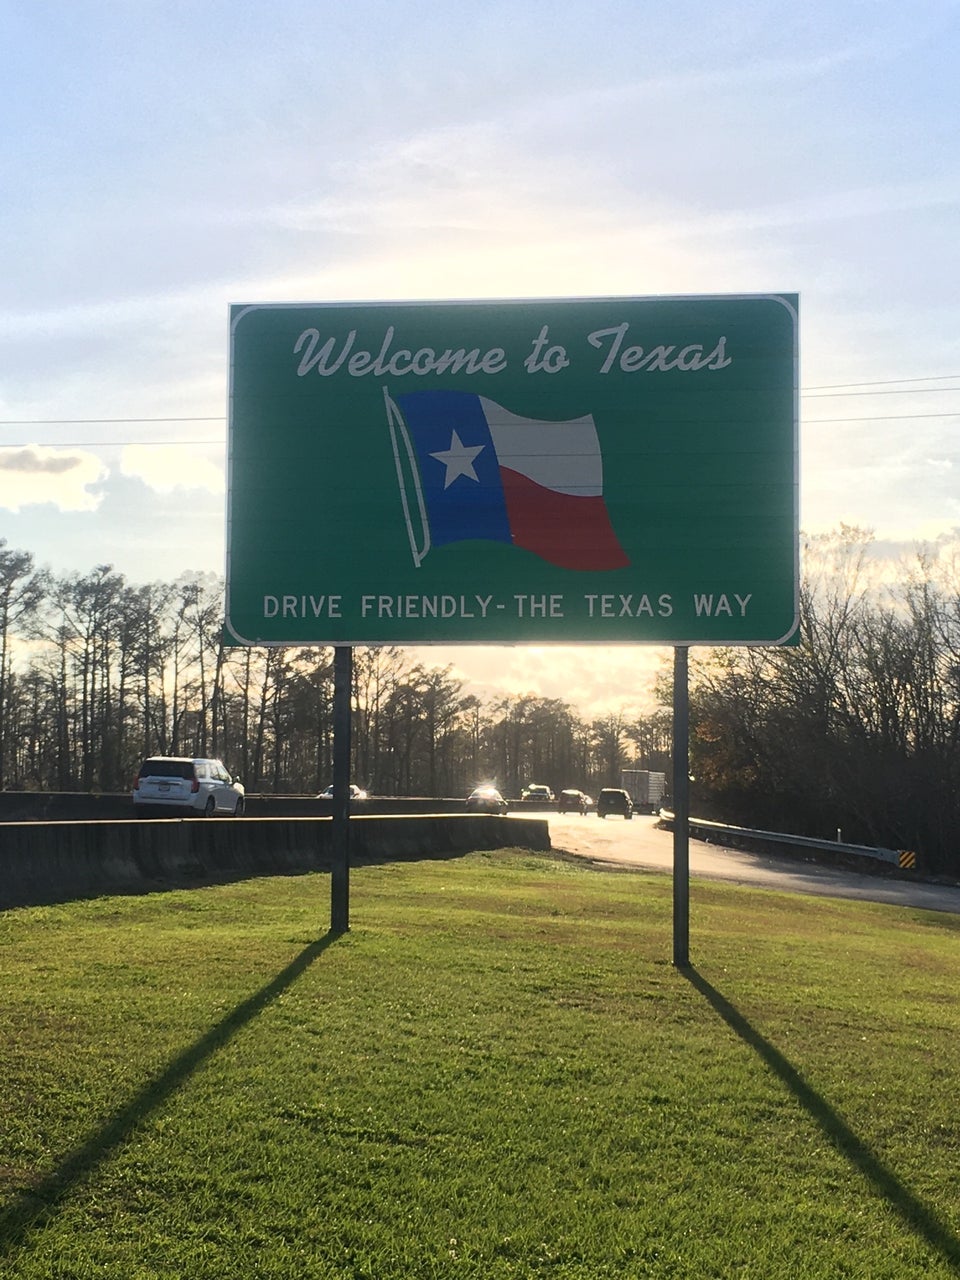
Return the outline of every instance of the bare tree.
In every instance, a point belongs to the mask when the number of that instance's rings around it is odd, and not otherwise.
[[[15,634],[30,623],[42,604],[49,589],[49,579],[47,574],[35,571],[33,557],[30,553],[8,549],[5,539],[0,539],[0,790],[5,786],[8,772],[9,731],[11,720],[12,641]]]

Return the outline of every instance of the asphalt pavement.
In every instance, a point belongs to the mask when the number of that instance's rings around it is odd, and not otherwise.
[[[940,883],[889,873],[877,874],[830,867],[817,862],[731,849],[692,839],[689,843],[690,878],[720,879],[757,888],[866,901],[960,914],[960,886]],[[594,814],[561,815],[543,812],[548,821],[553,849],[598,864],[654,869],[673,874],[673,832],[658,830],[656,817],[636,815],[629,821],[619,818],[600,819]]]

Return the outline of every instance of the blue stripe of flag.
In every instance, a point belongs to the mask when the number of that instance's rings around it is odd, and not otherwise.
[[[490,540],[511,543],[511,534],[497,456],[492,437],[478,395],[466,392],[435,390],[398,395],[396,399],[403,415],[418,462],[432,545],[437,546],[469,539]],[[446,465],[431,455],[450,449],[454,430],[465,447],[483,446],[473,463],[478,480],[461,475],[445,490]]]

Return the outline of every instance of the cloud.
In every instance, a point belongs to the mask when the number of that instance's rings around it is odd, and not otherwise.
[[[451,665],[454,675],[465,681],[470,689],[486,702],[526,694],[539,698],[556,699],[572,706],[582,718],[589,720],[611,713],[624,713],[627,718],[652,712],[656,707],[654,688],[657,677],[671,658],[672,650],[651,645],[562,645],[540,646],[514,645],[407,648],[424,665]]]
[[[120,469],[124,476],[139,479],[150,488],[160,493],[170,493],[178,489],[199,489],[218,494],[225,491],[225,480],[223,471],[215,462],[198,454],[191,446],[168,445],[128,445],[122,451]]]
[[[30,505],[51,504],[63,511],[94,511],[101,505],[103,494],[91,492],[93,486],[102,484],[109,472],[101,460],[89,452],[68,451],[36,445],[30,445],[19,448],[0,448],[0,506],[15,513]]]

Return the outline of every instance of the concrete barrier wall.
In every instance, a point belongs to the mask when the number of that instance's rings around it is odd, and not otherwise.
[[[119,820],[132,817],[132,802],[129,794],[110,794],[1,791],[0,796],[0,823],[38,821],[86,821]]]
[[[332,821],[324,818],[247,818],[73,822],[16,822],[4,824],[0,837],[0,909],[124,892],[138,893],[177,886],[330,869]],[[456,856],[472,850],[514,847],[549,850],[548,822],[538,819],[461,814],[352,818],[350,824],[351,864]]]

